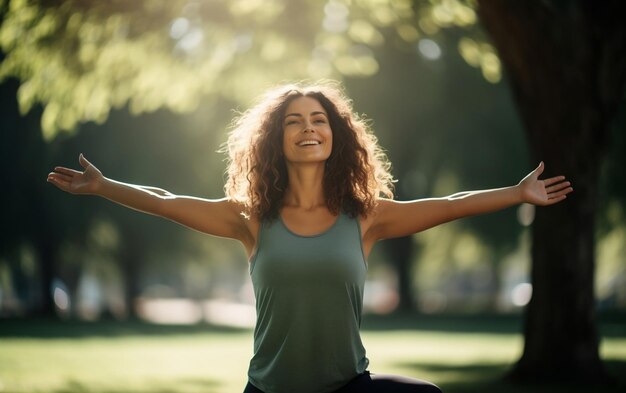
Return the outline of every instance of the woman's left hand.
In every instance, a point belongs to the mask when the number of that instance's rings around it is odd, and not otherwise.
[[[520,181],[518,185],[522,196],[523,202],[541,206],[548,206],[559,202],[565,199],[567,194],[573,191],[570,181],[565,181],[565,176],[558,176],[541,180],[537,178],[543,173],[545,166],[542,161],[537,168]]]

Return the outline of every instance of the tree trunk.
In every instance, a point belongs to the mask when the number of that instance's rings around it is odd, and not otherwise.
[[[35,274],[20,272],[26,275],[26,279],[35,281],[37,290],[29,286],[26,295],[28,312],[41,317],[57,317],[51,288],[54,277],[58,247],[57,232],[51,232],[53,219],[47,193],[51,188],[45,181],[45,175],[49,169],[46,164],[46,145],[39,130],[40,108],[20,117],[16,98],[20,84],[17,80],[11,79],[2,82],[0,88],[0,100],[3,104],[0,110],[0,124],[1,136],[0,163],[5,168],[12,168],[4,171],[0,178],[3,189],[0,199],[2,219],[0,250],[0,256],[10,255],[22,245],[31,245],[36,255],[37,267]],[[5,58],[0,51],[0,62]],[[0,22],[3,15],[0,9]]]
[[[135,305],[137,299],[141,294],[140,275],[142,263],[146,251],[144,242],[139,230],[131,225],[128,225],[122,229],[123,242],[120,254],[120,270],[123,274],[124,286],[124,295],[127,314],[127,318],[133,320],[138,318],[137,311]]]
[[[411,312],[416,310],[415,303],[411,270],[412,266],[413,242],[411,236],[385,240],[385,247],[386,253],[391,260],[391,262],[397,274],[398,280],[398,288],[399,302],[397,311],[402,312]]]
[[[37,255],[39,271],[39,283],[40,298],[36,310],[32,313],[40,317],[51,318],[57,318],[52,291],[52,284],[54,277],[54,268],[57,248],[52,241],[44,236],[39,238],[36,244]]]
[[[524,353],[510,375],[516,381],[575,381],[597,382],[606,380],[606,374],[598,352],[598,341],[594,304],[594,223],[597,204],[599,169],[608,144],[609,126],[623,93],[626,74],[626,30],[621,20],[624,13],[624,2],[617,0],[601,2],[581,1],[562,2],[554,1],[530,2],[511,0],[479,0],[479,14],[497,49],[506,72],[526,130],[535,166],[540,159],[546,162],[547,171],[544,178],[563,173],[572,181],[575,192],[563,204],[538,210],[533,229],[532,264],[533,296],[526,313]]]
[[[24,200],[29,206],[36,221],[29,224],[37,255],[40,286],[40,299],[39,306],[34,314],[45,317],[57,317],[54,301],[52,284],[57,272],[57,262],[59,245],[60,241],[57,232],[51,233],[50,229],[55,227],[46,192],[51,189],[45,181],[46,167],[44,158],[46,154],[45,146],[38,128],[34,127],[27,130],[16,130],[29,134],[30,153],[36,155],[28,159],[33,163],[31,167],[25,170],[27,172],[34,171],[33,177],[40,181],[27,184],[23,188],[30,196]],[[28,164],[24,162],[24,169]]]
[[[415,253],[415,244],[411,236],[389,239],[384,241],[384,251],[395,271],[397,275],[397,286],[399,302],[395,312],[404,313],[408,313],[418,311],[417,304],[417,297],[415,291],[412,272],[414,267],[413,256]],[[408,175],[408,168],[398,167],[395,169],[401,174],[401,178]],[[396,190],[396,197],[400,200],[407,200],[400,190]],[[407,160],[400,160],[400,162],[407,162]]]

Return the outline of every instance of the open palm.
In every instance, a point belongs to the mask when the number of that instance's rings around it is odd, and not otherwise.
[[[570,181],[565,181],[565,176],[558,176],[542,180],[538,177],[543,173],[545,166],[542,161],[537,168],[520,181],[519,186],[521,190],[524,202],[536,205],[543,206],[551,205],[559,202],[565,199],[567,194],[573,191]]]
[[[53,184],[62,190],[74,194],[94,194],[103,178],[103,174],[80,153],[79,162],[85,171],[80,171],[63,167],[55,167],[53,172],[48,175],[47,181]]]

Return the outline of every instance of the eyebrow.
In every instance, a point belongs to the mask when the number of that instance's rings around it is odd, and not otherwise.
[[[285,119],[288,117],[292,116],[299,117],[303,117],[303,115],[299,113],[291,113],[286,115],[285,114]],[[310,114],[312,116],[321,114],[327,117],[328,117],[326,113],[321,111],[315,111]]]

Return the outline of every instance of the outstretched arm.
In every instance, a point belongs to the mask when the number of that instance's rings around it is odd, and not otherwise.
[[[369,237],[377,240],[410,235],[459,218],[493,212],[522,203],[529,203],[540,206],[548,206],[562,201],[573,189],[563,175],[542,180],[538,179],[545,167],[542,161],[536,169],[519,182],[516,186],[494,189],[462,192],[441,198],[433,198],[402,202],[384,199],[380,201],[368,232]]]
[[[95,195],[103,197],[121,205],[146,213],[163,217],[199,231],[213,235],[241,240],[248,249],[255,243],[245,219],[241,215],[241,206],[227,199],[220,199],[214,200],[185,196],[175,195],[159,188],[136,185],[124,183],[104,177],[100,171],[81,154],[78,161],[85,171],[80,171],[63,167],[55,167],[54,171],[49,174],[47,180],[62,190],[77,195]]]

